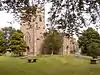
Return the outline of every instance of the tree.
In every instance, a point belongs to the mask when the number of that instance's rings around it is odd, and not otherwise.
[[[47,53],[56,54],[60,51],[59,50],[62,46],[62,40],[60,34],[56,31],[49,31],[51,32],[47,33],[44,41],[44,46],[46,50]]]
[[[100,40],[99,43],[94,42],[88,45],[90,46],[87,47],[88,51],[87,52],[89,56],[92,56],[94,58],[98,58],[96,57],[100,55]]]
[[[10,48],[13,53],[19,56],[24,54],[22,53],[26,51],[26,42],[25,42],[23,37],[24,37],[23,33],[19,30],[15,31],[10,37]]]
[[[89,28],[87,30],[83,31],[82,35],[79,37],[78,42],[79,43],[79,46],[81,48],[83,54],[91,55],[90,53],[93,53],[93,52],[96,51],[96,47],[97,47],[97,50],[100,46],[99,45],[100,44],[100,36],[98,32],[94,30],[93,28]],[[92,46],[93,46],[93,49],[92,49]],[[93,50],[95,50],[93,51]]]
[[[5,27],[1,29],[4,34],[4,43],[3,43],[5,46],[5,52],[8,48],[9,50],[9,45],[10,43],[9,38],[13,33],[15,30],[15,28],[9,27]]]
[[[5,53],[6,52],[4,42],[4,34],[0,29],[0,53]]]

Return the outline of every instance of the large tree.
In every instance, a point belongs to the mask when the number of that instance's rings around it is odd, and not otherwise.
[[[24,10],[29,10],[27,11],[33,14],[35,13],[31,12],[33,8],[35,5],[44,4],[47,2],[52,2],[52,6],[50,14],[52,16],[49,19],[52,26],[55,26],[57,24],[61,25],[61,28],[65,29],[63,30],[67,29],[67,31],[69,34],[73,34],[74,33],[78,34],[81,27],[87,26],[91,24],[92,22],[95,26],[96,27],[98,28],[99,24],[98,25],[99,21],[100,11],[99,12],[100,6],[100,0],[1,0],[0,3],[1,10],[6,9],[4,10],[10,11],[14,13],[17,13],[21,12],[22,8],[24,8]],[[90,19],[89,17],[88,22],[87,20],[84,16],[84,14],[89,15],[90,15]],[[31,16],[25,16],[27,17],[26,18],[28,17],[28,20],[32,19],[29,17]],[[98,23],[96,24],[93,23]]]
[[[91,55],[89,54],[96,50],[96,46],[98,50],[100,46],[99,47],[100,41],[100,37],[99,33],[92,28],[88,28],[88,29],[83,31],[82,35],[80,36],[78,40],[79,46],[81,49],[83,54]],[[93,45],[93,50],[92,48]]]
[[[23,37],[24,37],[23,33],[19,30],[15,31],[10,37],[10,48],[13,53],[19,56],[24,54],[22,53],[26,51],[26,42],[25,42]]]
[[[59,53],[59,51],[62,46],[62,40],[60,34],[56,31],[50,31],[50,32],[46,34],[44,42],[45,53],[55,54]]]

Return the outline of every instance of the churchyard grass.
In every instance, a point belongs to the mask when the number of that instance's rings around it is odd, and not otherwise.
[[[53,56],[42,56],[34,57],[32,58],[37,58],[37,62],[35,63],[29,63],[28,64],[27,59],[22,59],[19,57],[4,56],[0,56],[0,75],[100,75],[100,64],[90,64],[90,58],[84,57],[76,57],[72,55],[66,56],[55,55]]]

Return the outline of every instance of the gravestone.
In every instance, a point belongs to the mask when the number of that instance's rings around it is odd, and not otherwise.
[[[97,64],[98,63],[98,59],[91,59],[91,64]]]
[[[35,58],[29,58],[27,59],[29,64],[30,63],[36,62],[37,59]]]

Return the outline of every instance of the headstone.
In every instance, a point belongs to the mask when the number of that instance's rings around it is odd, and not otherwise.
[[[91,59],[91,64],[97,64],[98,63],[98,59]]]
[[[28,58],[27,61],[28,59],[28,63],[36,62],[37,59],[35,58]]]

